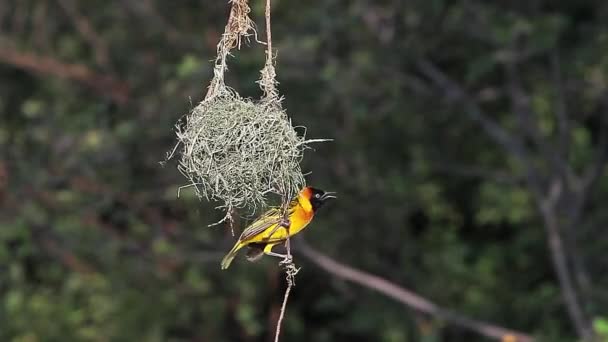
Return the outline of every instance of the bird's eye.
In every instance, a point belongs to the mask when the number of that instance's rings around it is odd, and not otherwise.
[[[318,192],[316,195],[315,193],[315,198],[320,198],[320,194]]]

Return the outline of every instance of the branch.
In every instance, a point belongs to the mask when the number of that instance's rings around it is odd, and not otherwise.
[[[526,171],[526,183],[539,209],[545,228],[553,267],[556,273],[567,312],[579,336],[587,339],[591,334],[588,322],[585,318],[573,284],[564,249],[564,243],[559,230],[559,225],[553,209],[555,204],[562,194],[561,190],[562,182],[555,182],[549,186],[548,190],[529,156],[520,139],[512,136],[484,113],[474,100],[467,94],[462,86],[448,78],[446,74],[429,61],[421,60],[418,64],[419,69],[446,93],[447,97],[464,102],[468,113],[472,120],[479,122],[489,136],[521,162]],[[553,154],[544,156],[558,168],[559,173],[566,182],[574,180],[563,168],[563,167]],[[524,113],[520,120],[527,120]],[[511,80],[511,87],[517,85]],[[521,115],[521,111],[517,111]]]
[[[579,337],[589,341],[593,334],[587,319],[585,316],[577,295],[573,282],[571,273],[568,266],[564,243],[559,230],[559,226],[554,208],[553,201],[549,198],[539,203],[542,218],[546,231],[553,265],[559,281],[561,292],[567,311]],[[561,183],[557,181],[552,183],[550,193],[561,193]]]
[[[307,244],[301,243],[298,250],[306,257],[321,268],[333,275],[339,278],[356,283],[367,288],[374,290],[403,304],[418,311],[434,316],[447,322],[470,330],[488,338],[499,340],[507,340],[521,342],[530,342],[534,340],[531,335],[502,327],[486,322],[473,319],[439,306],[425,298],[405,288],[401,287],[382,278],[340,263],[308,246]]]
[[[7,48],[4,48],[0,50],[0,63],[5,63],[24,70],[31,73],[45,75],[53,76],[81,83],[85,85],[101,95],[108,96],[114,100],[117,104],[124,104],[128,101],[129,91],[129,84],[110,75],[97,73],[85,65],[65,63],[48,56],[39,56],[34,54],[22,52]]]

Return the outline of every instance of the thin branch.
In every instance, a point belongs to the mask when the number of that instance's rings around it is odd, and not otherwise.
[[[581,180],[574,186],[572,194],[568,196],[573,199],[567,206],[567,220],[565,233],[568,234],[565,242],[568,249],[575,281],[578,285],[581,302],[586,306],[593,301],[588,297],[593,289],[592,278],[586,267],[578,245],[577,233],[579,230],[584,209],[594,190],[595,185],[603,173],[608,162],[608,132],[604,118],[600,117],[599,134],[597,146],[595,150],[594,157],[582,174]],[[604,107],[608,109],[608,101],[604,100]]]
[[[557,186],[559,194],[554,199],[538,197],[536,198],[546,230],[553,263],[562,291],[562,295],[569,315],[579,336],[585,339],[591,338],[592,332],[589,321],[584,312],[581,298],[573,282],[578,278],[585,279],[575,240],[571,239],[564,241],[555,209],[555,203],[559,200],[568,200],[565,189],[561,189],[564,185],[569,189],[576,189],[581,182],[568,163],[559,149],[551,145],[541,133],[537,123],[533,118],[534,114],[528,96],[524,91],[519,69],[514,61],[506,61],[505,69],[513,110],[518,117],[521,129],[529,135],[538,147],[543,158],[552,166],[553,176],[560,177],[552,182],[548,190],[550,198]],[[561,108],[562,113],[557,114],[558,121],[565,121],[565,108]],[[566,129],[566,122],[560,122],[561,130]],[[568,259],[572,261],[572,270],[570,269]],[[579,206],[575,203],[570,203],[571,206]],[[567,149],[568,145],[561,147]]]
[[[599,136],[594,158],[583,172],[580,181],[576,184],[568,195],[569,203],[564,203],[563,208],[565,208],[567,221],[564,223],[565,243],[568,250],[575,281],[579,289],[579,295],[584,306],[587,307],[592,301],[589,295],[593,289],[592,278],[584,263],[584,258],[578,245],[578,234],[585,207],[590,198],[597,180],[601,177],[608,162],[608,132],[603,123],[600,126]]]
[[[95,31],[89,20],[79,12],[76,3],[72,0],[56,0],[66,13],[78,31],[89,44],[93,48],[95,60],[99,65],[108,68],[109,66],[109,50],[105,41]]]
[[[409,307],[421,312],[428,314],[452,324],[468,329],[488,338],[501,341],[510,338],[511,341],[524,342],[530,342],[534,340],[531,335],[521,332],[509,329],[486,322],[473,319],[453,311],[441,307],[412,291],[397,285],[383,278],[354,268],[338,262],[329,257],[315,250],[303,242],[298,247],[298,251],[321,268],[335,276],[358,284],[370,289],[377,291]]]
[[[539,203],[541,215],[546,231],[554,269],[557,275],[565,305],[570,318],[576,329],[578,336],[588,341],[593,334],[587,319],[580,304],[573,282],[573,278],[568,266],[564,243],[561,236],[553,202],[550,198]],[[550,193],[554,194],[561,192],[561,182],[557,180],[552,183]],[[561,195],[557,195],[553,197],[558,197]]]
[[[280,314],[278,319],[277,322],[274,342],[279,342],[280,333],[281,331],[281,327],[284,316],[289,295],[292,287],[292,283],[288,283],[288,285],[284,295],[284,297],[280,311]]]
[[[267,50],[266,49],[267,56],[267,63],[269,60],[271,64],[272,62],[273,55],[272,48],[272,44],[271,21],[271,0],[266,0],[265,12],[266,38]]]
[[[578,279],[582,285],[588,277],[584,274],[581,259],[579,255],[576,241],[572,236],[564,241],[561,233],[572,235],[570,231],[561,232],[556,217],[557,213],[553,208],[554,204],[545,204],[543,199],[537,199],[546,229],[552,258],[561,287],[564,300],[571,318],[579,335],[585,337],[590,337],[589,325],[585,317],[583,308],[583,297],[574,285],[574,281]],[[553,184],[565,184],[569,188],[576,188],[580,181],[566,161],[559,149],[548,142],[541,132],[535,119],[529,98],[524,89],[517,64],[512,61],[506,61],[505,70],[513,111],[518,118],[520,128],[534,141],[545,160],[552,166],[553,176],[559,177],[563,180]],[[582,202],[576,198],[565,195],[566,191],[561,189],[559,199],[574,202]],[[566,120],[564,111],[562,107],[562,113],[556,115],[559,122],[560,130],[565,129],[566,123],[561,121]],[[569,206],[573,207],[575,211],[580,211],[582,203],[570,203]],[[570,270],[568,260],[572,261]],[[567,149],[567,145],[562,147]]]
[[[100,94],[111,97],[117,104],[124,104],[128,101],[129,91],[129,87],[127,83],[110,75],[97,73],[85,65],[64,63],[50,56],[39,56],[34,54],[22,52],[7,48],[0,49],[0,63],[5,63],[32,73],[53,76],[81,83]]]
[[[519,138],[512,136],[484,113],[474,100],[467,94],[462,86],[448,78],[447,75],[429,61],[421,60],[418,64],[419,69],[438,86],[443,89],[448,98],[464,102],[468,113],[472,120],[479,122],[486,133],[508,152],[521,162],[526,171],[526,183],[538,207],[545,226],[552,263],[558,279],[568,314],[579,336],[585,338],[590,336],[589,324],[585,318],[575,290],[564,249],[564,244],[560,233],[557,219],[553,208],[561,195],[561,188],[556,192],[555,183],[561,187],[562,182],[554,183],[548,190],[529,156],[527,150]],[[556,162],[553,155],[549,162]],[[573,180],[566,175],[566,181]]]
[[[275,334],[275,342],[279,342],[281,327],[284,317],[289,296],[291,289],[295,284],[295,277],[299,270],[294,264],[291,252],[291,242],[289,228],[290,230],[291,222],[287,216],[287,210],[288,202],[284,202],[282,212],[283,212],[281,220],[277,227],[284,227],[286,234],[286,239],[285,244],[287,252],[285,259],[278,265],[284,265],[286,277],[287,285],[279,316],[277,322]],[[267,0],[266,7],[267,5],[266,12],[268,22],[269,22],[270,10],[270,0]],[[272,236],[272,232],[269,236]]]

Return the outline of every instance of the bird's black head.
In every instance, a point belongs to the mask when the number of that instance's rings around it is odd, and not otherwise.
[[[336,198],[335,194],[331,192],[326,192],[322,190],[312,187],[308,187],[304,190],[308,193],[308,198],[311,204],[314,211],[316,211],[325,204],[327,200]]]

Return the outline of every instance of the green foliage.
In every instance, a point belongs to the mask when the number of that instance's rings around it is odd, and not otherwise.
[[[594,319],[593,325],[596,332],[602,341],[608,341],[608,320],[603,317],[599,317]]]
[[[524,133],[510,97],[506,63],[517,58],[522,83],[541,137],[552,145],[566,144],[565,161],[580,175],[597,159],[603,139],[608,67],[606,16],[608,4],[602,1],[569,2],[397,1],[273,1],[273,35],[281,92],[293,125],[307,126],[306,138],[334,137],[336,141],[316,146],[301,164],[308,184],[338,192],[339,199],[321,211],[304,235],[308,243],[341,261],[386,278],[459,313],[534,334],[541,341],[577,341],[548,250],[546,231],[525,171],[531,165],[542,174],[541,185],[550,184],[558,174],[551,160],[541,157],[539,143]],[[42,62],[37,70],[0,58],[0,340],[17,342],[68,341],[266,341],[271,338],[285,284],[275,260],[267,258],[252,264],[239,257],[229,271],[221,272],[218,263],[234,241],[226,227],[207,228],[222,217],[213,204],[198,199],[193,189],[176,190],[185,182],[175,163],[159,164],[175,143],[174,123],[200,101],[212,76],[216,46],[225,25],[227,9],[223,1],[119,1],[109,7],[106,1],[71,1],[107,49],[108,63],[98,62],[99,44],[77,26],[57,2],[10,0],[0,5],[0,43],[2,49],[85,67],[91,75],[104,76],[87,83]],[[303,267],[289,301],[282,335],[284,341],[485,341],[471,331],[419,314],[375,292],[335,279],[296,253],[296,263]],[[591,289],[576,280],[575,286],[586,299],[584,309],[598,337],[608,340],[605,258],[608,217],[603,205],[608,199],[608,177],[598,177],[583,205],[579,220],[565,242],[578,242],[582,261],[591,279]],[[531,151],[528,164],[505,151],[452,95],[438,90],[419,68],[420,59],[432,61],[469,92],[489,117]],[[260,98],[259,67],[264,63],[263,48],[252,42],[253,48],[234,51],[226,81],[245,97]],[[555,204],[560,228],[567,228],[567,216],[575,207],[573,197]],[[558,117],[561,99],[570,118],[564,135]],[[252,1],[252,17],[262,26],[263,3]],[[578,182],[563,183],[562,192],[575,195]],[[105,75],[125,83],[129,87],[115,89]],[[127,103],[116,101],[112,91],[127,94]],[[556,59],[563,89],[556,86]],[[235,227],[244,227],[246,220],[238,217]]]

